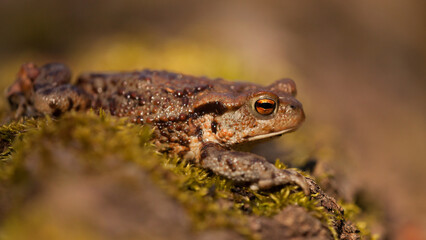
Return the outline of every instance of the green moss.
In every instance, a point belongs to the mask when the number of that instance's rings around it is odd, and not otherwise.
[[[22,185],[29,184],[28,170],[23,163],[30,154],[40,154],[44,164],[37,170],[39,174],[45,174],[51,171],[69,171],[56,166],[52,166],[54,151],[51,147],[51,143],[55,143],[55,148],[65,147],[73,149],[77,159],[83,161],[88,171],[102,171],[105,164],[105,160],[113,156],[118,156],[125,161],[135,162],[143,170],[148,172],[156,184],[182,204],[192,219],[194,229],[199,230],[209,228],[216,228],[229,227],[250,238],[256,238],[248,228],[248,217],[252,215],[261,216],[272,216],[288,205],[295,205],[302,206],[328,226],[335,238],[338,236],[333,228],[333,219],[337,217],[318,206],[317,202],[298,191],[296,186],[286,186],[282,188],[270,191],[254,191],[247,187],[235,186],[232,181],[228,180],[180,159],[157,154],[149,142],[151,130],[147,127],[131,124],[124,119],[117,119],[102,112],[98,115],[92,112],[83,114],[77,113],[66,114],[58,120],[48,118],[36,120],[28,120],[24,122],[14,122],[0,127],[0,137],[5,146],[1,155],[0,178],[3,182],[18,182]],[[275,165],[280,168],[286,167],[278,160]]]
[[[98,236],[95,231],[91,229],[89,225],[82,223],[70,226],[69,224],[64,224],[51,217],[46,214],[47,209],[25,209],[25,214],[22,216],[13,216],[8,219],[6,225],[6,230],[0,236],[0,240],[7,240],[12,239],[16,240],[37,239],[43,239],[80,240],[95,240],[102,239],[102,237]]]
[[[24,134],[32,129],[36,129],[39,125],[38,121],[33,119],[29,119],[31,120],[23,121],[13,122],[9,124],[0,126],[0,146],[1,150],[0,159],[0,180],[5,180],[10,177],[13,167],[12,165],[17,162],[12,160],[10,157],[14,151],[11,145],[16,139],[21,137]]]
[[[360,230],[360,235],[366,238],[367,239],[376,240],[380,238],[377,234],[373,234],[370,230],[367,223],[370,222],[377,222],[377,219],[366,221],[365,216],[362,216],[363,214],[360,207],[353,203],[348,203],[341,201],[339,201],[339,205],[344,209],[344,214],[345,218],[355,223],[356,227]],[[374,215],[370,214],[369,213],[369,217],[374,217]]]

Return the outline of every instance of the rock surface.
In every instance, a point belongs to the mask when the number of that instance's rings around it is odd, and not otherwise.
[[[345,218],[343,210],[334,199],[325,194],[312,179],[308,178],[313,198],[307,197],[293,186],[287,186],[267,192],[255,192],[244,186],[237,186],[231,182],[184,162],[156,155],[149,146],[147,130],[107,116],[98,116],[89,113],[85,115],[69,114],[58,120],[31,120],[25,123],[12,123],[1,127],[0,132],[3,149],[0,164],[0,237],[12,239],[179,239],[249,239],[253,238],[268,239],[360,239],[360,234],[353,224]]]

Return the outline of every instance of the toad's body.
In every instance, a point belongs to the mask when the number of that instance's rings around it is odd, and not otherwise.
[[[74,86],[69,83],[71,74],[67,67],[61,64],[48,64],[39,68],[32,64],[25,64],[21,69],[15,82],[9,89],[8,98],[16,116],[35,116],[43,114],[59,115],[69,110],[103,109],[118,117],[128,117],[133,123],[153,125],[154,131],[154,141],[161,151],[177,155],[192,160],[199,165],[238,182],[246,182],[255,187],[265,188],[288,183],[296,183],[307,192],[307,187],[304,177],[291,170],[279,170],[258,155],[231,150],[232,146],[279,135],[297,128],[305,118],[301,104],[294,98],[296,91],[294,82],[288,79],[280,80],[267,87],[263,87],[255,84],[230,82],[220,79],[211,80],[205,77],[196,77],[163,71],[153,71],[149,70],[115,73],[90,73],[81,75]]]

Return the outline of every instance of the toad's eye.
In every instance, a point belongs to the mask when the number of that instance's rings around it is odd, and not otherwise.
[[[264,99],[260,99],[255,102],[255,108],[257,112],[263,115],[269,115],[273,113],[276,107],[276,103],[274,100],[267,98],[262,98]]]

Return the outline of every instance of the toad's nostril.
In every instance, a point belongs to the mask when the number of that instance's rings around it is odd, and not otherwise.
[[[290,108],[294,110],[298,107],[292,104],[288,106],[290,107]]]

